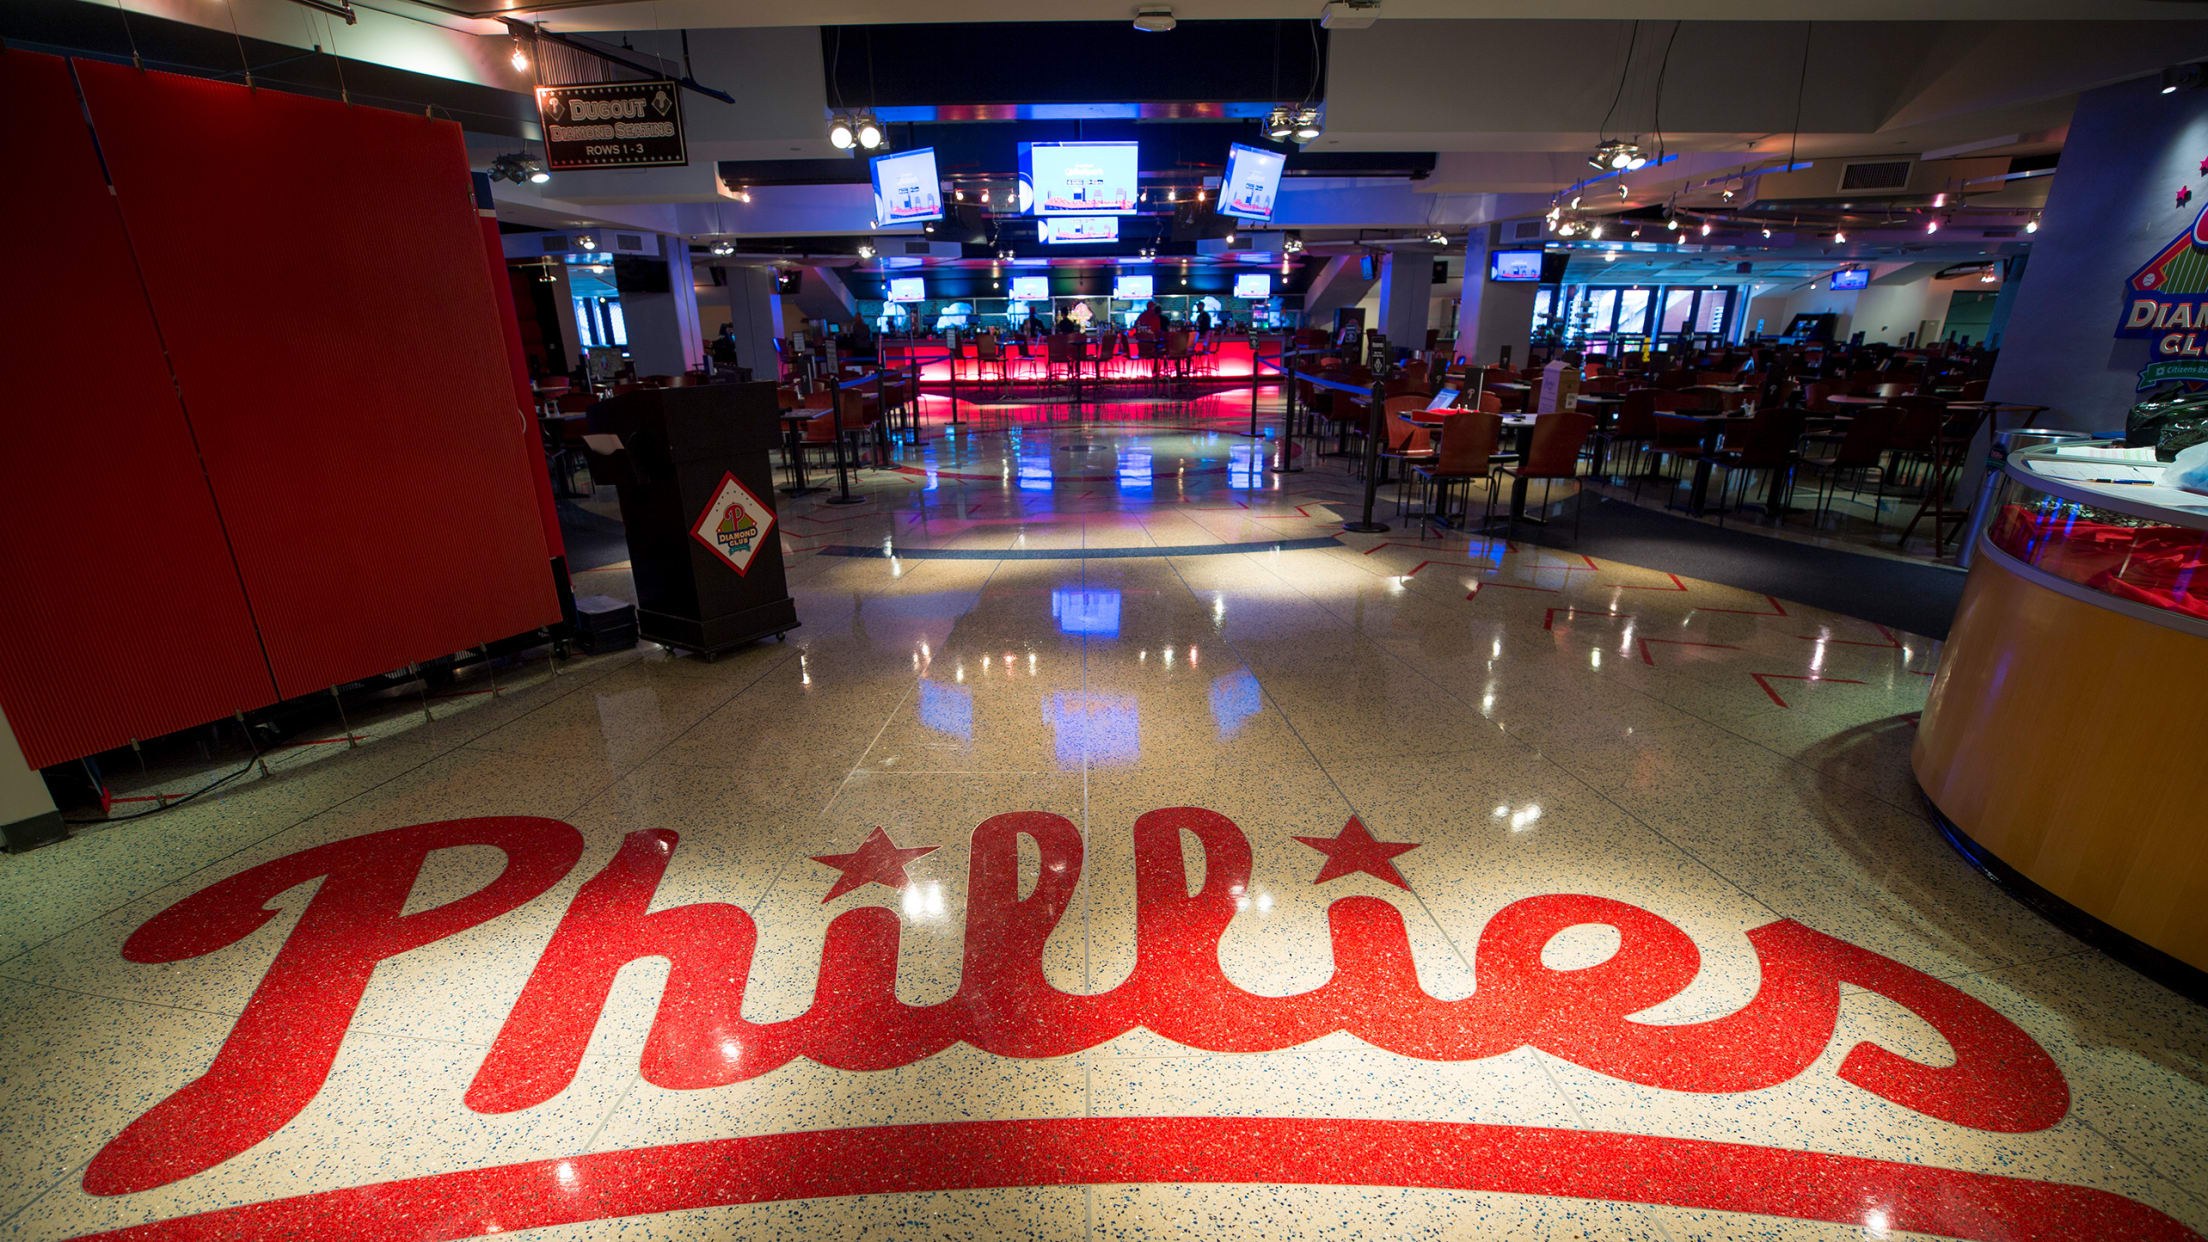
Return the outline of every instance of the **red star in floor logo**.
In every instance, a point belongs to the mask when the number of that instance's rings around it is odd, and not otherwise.
[[[1407,890],[1408,886],[1389,859],[1418,847],[1418,843],[1395,843],[1376,841],[1358,817],[1352,816],[1336,838],[1323,838],[1298,836],[1294,839],[1326,854],[1328,858],[1313,884],[1319,884],[1357,872],[1363,872]]]
[[[881,828],[875,827],[856,851],[844,854],[812,856],[813,860],[839,870],[842,874],[823,899],[824,904],[871,882],[902,890],[907,882],[905,866],[940,847],[934,846],[899,848]]]

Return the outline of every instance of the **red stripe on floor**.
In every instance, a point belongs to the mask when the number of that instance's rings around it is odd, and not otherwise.
[[[1133,1183],[1371,1185],[1554,1196],[1758,1214],[1972,1239],[2202,1242],[2199,1234],[2150,1207],[2099,1189],[1865,1158],[1700,1140],[1508,1125],[1328,1119],[1140,1117],[988,1121],[841,1129],[715,1140],[507,1165],[306,1195],[89,1235],[110,1242],[360,1236],[391,1240],[447,1239],[706,1207],[830,1197],[1014,1187]]]

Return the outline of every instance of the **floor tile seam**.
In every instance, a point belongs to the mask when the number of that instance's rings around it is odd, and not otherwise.
[[[622,1089],[599,1119],[587,1136],[578,1153],[586,1155],[595,1152],[599,1138],[625,1105],[636,1088],[644,1080],[640,1062],[639,1067],[628,1075]]]
[[[1306,753],[1344,805],[1361,818],[1364,810],[1340,785],[1331,771],[1289,715],[1242,650],[1239,643],[1223,631],[1217,631],[1241,664],[1249,670],[1263,697]],[[1450,931],[1437,917],[1420,892],[1406,884],[1405,889],[1466,971],[1474,969],[1471,957]],[[1179,581],[1193,600],[1197,595],[1176,562],[1169,560]],[[1267,571],[1309,601],[1310,597],[1269,566]],[[1326,610],[1329,616],[1335,616],[1331,610]]]
[[[67,1169],[14,1210],[0,1216],[0,1227],[4,1227],[30,1209],[62,1185],[74,1179],[80,1179],[93,1158],[88,1157],[84,1160],[77,1162]]]
[[[342,808],[457,751],[462,744],[428,754],[420,762],[404,768],[322,809],[301,815],[262,835],[241,843],[227,853],[194,867],[160,879],[112,906],[65,928],[44,939],[0,960],[0,970],[58,940],[106,919],[154,893],[177,884],[228,861],[249,850],[305,825],[320,816]]]
[[[908,682],[896,702],[888,711],[874,735],[825,801],[807,817],[809,822],[816,824],[843,794],[892,723],[896,721],[915,694],[916,683]],[[799,857],[811,858],[800,851],[786,852],[774,874],[759,891],[748,908],[755,909],[765,902]],[[1000,561],[995,563],[974,590],[974,597],[978,600],[1005,563]]]
[[[105,992],[65,986],[42,980],[11,974],[0,974],[0,980],[75,997],[98,1000],[120,1005],[190,1014],[234,1021],[243,1015],[243,1009],[231,1010],[151,1000],[138,996],[118,996]],[[445,1047],[488,1051],[494,1041],[441,1038],[382,1028],[357,1022],[347,1028],[347,1038],[354,1034],[370,1035],[380,1038]],[[605,1055],[585,1052],[585,1060]]]
[[[1679,710],[1701,722],[1717,728],[1797,767],[1802,768],[1818,776],[1841,781],[1850,788],[1898,810],[1917,811],[1916,800],[1897,801],[1874,789],[1844,779],[1810,763],[1798,755],[1790,754],[1753,736],[1740,732],[1724,721],[1716,720],[1686,708],[1674,706],[1674,710]],[[1760,717],[1769,713],[1757,712],[1753,716]]]
[[[2152,1179],[2165,1185],[2176,1195],[2195,1206],[2204,1218],[2208,1218],[2208,1198],[2193,1191],[2172,1174],[2165,1171],[2154,1157],[2141,1155],[2120,1141],[2101,1126],[2080,1116],[2076,1121],[2080,1127],[2093,1135],[2129,1160]]]
[[[1684,848],[1680,843],[1620,804],[1611,796],[1564,765],[1540,751],[1538,747],[1515,738],[1510,738],[1579,787],[1609,805],[1618,813],[1702,868],[1725,885],[1732,888],[1750,903],[1777,918],[1784,916],[1695,853]],[[1452,700],[1460,704],[1469,715],[1478,716],[1478,712],[1451,688],[1441,683],[1430,673],[1366,635],[1361,628],[1346,621],[1323,602],[1312,597],[1271,566],[1267,569],[1290,589],[1347,627],[1355,639],[1402,665]],[[1427,904],[1424,895],[1413,889],[1413,896],[1437,927],[1441,927],[1440,921]],[[1444,927],[1442,932],[1470,970],[1472,964]],[[1332,784],[1333,776],[1321,760],[1320,765]],[[1294,730],[1293,722],[1289,722],[1289,727]]]

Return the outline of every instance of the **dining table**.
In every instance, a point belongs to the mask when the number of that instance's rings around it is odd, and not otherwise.
[[[786,453],[789,459],[792,482],[779,489],[784,495],[799,496],[826,490],[822,487],[808,485],[805,477],[803,444],[806,429],[816,419],[828,416],[832,411],[818,409],[781,410],[780,419],[784,433]]]
[[[1506,414],[1501,416],[1503,428],[1513,436],[1512,454],[1522,462],[1530,452],[1532,439],[1538,416],[1525,414]],[[1460,409],[1427,409],[1402,412],[1397,417],[1410,424],[1431,429],[1440,429],[1451,415],[1467,412]],[[1525,511],[1529,480],[1522,476],[1514,476],[1509,513],[1512,520],[1544,525],[1545,519],[1527,516]],[[1465,524],[1469,525],[1470,496],[1467,492]],[[1448,526],[1446,517],[1436,519]]]
[[[1713,460],[1726,430],[1753,422],[1753,414],[1698,414],[1690,412],[1667,412],[1659,417],[1665,420],[1684,418],[1692,419],[1701,424],[1701,438],[1687,502],[1683,511],[1698,517],[1708,514],[1707,493],[1712,471]],[[1772,513],[1778,512],[1785,472],[1774,470],[1766,499]]]

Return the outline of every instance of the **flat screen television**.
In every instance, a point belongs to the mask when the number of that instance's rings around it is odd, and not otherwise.
[[[1120,301],[1141,301],[1151,299],[1154,295],[1154,278],[1150,275],[1120,275],[1116,277],[1112,297]]]
[[[901,302],[917,302],[927,300],[924,277],[914,276],[912,277],[892,277],[887,282],[885,301],[896,303]]]
[[[881,226],[943,219],[944,214],[940,180],[933,148],[923,148],[872,157],[871,172],[876,207],[875,217]]]
[[[1272,277],[1270,273],[1241,273],[1236,276],[1233,292],[1233,296],[1237,298],[1262,300],[1272,297]]]
[[[1048,276],[1038,275],[1012,276],[1010,298],[1027,301],[1047,301],[1050,297]]]
[[[1255,221],[1268,220],[1272,215],[1285,160],[1285,154],[1239,144],[1231,144],[1217,202],[1219,214]]]
[[[1116,242],[1119,237],[1119,218],[1115,216],[1053,216],[1038,220],[1038,237],[1045,244],[1092,243]]]
[[[1363,280],[1370,281],[1378,278],[1378,261],[1376,256],[1368,251],[1360,255],[1360,275]]]
[[[1869,274],[1867,269],[1847,269],[1833,272],[1830,279],[1830,287],[1834,290],[1859,290],[1867,288]]]
[[[1139,188],[1138,147],[1134,141],[1111,142],[1044,142],[1020,144],[1020,190],[1024,207],[1036,216],[1073,215],[1122,215],[1135,213]]]
[[[1514,282],[1537,283],[1542,279],[1544,250],[1499,250],[1491,253],[1488,280],[1498,282]]]

